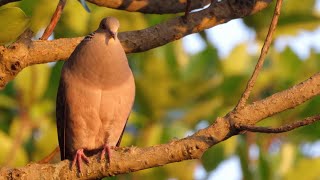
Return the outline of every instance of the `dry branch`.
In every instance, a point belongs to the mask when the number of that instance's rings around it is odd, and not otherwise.
[[[43,40],[47,40],[50,36],[55,28],[61,16],[63,10],[66,3],[66,0],[59,0],[58,4],[54,13],[49,24],[45,30],[41,38],[39,39]]]
[[[175,13],[184,12],[186,8],[186,1],[188,0],[87,0],[87,1],[97,5],[115,9],[124,10],[132,12],[139,12],[149,14],[164,14]],[[197,9],[202,8],[209,4],[211,0],[193,0],[191,4],[190,9]]]
[[[109,166],[105,161],[99,162],[99,154],[90,158],[90,165],[84,167],[81,175],[77,174],[76,170],[69,171],[70,163],[68,160],[55,164],[41,164],[33,163],[21,168],[0,168],[0,178],[15,179],[74,179],[78,177],[81,179],[94,179],[126,173],[163,165],[184,160],[195,159],[199,159],[206,150],[212,146],[233,136],[238,134],[241,127],[251,127],[258,122],[268,117],[297,106],[314,97],[320,94],[320,74],[318,73],[307,80],[291,88],[275,94],[267,98],[242,107],[229,112],[225,117],[219,118],[210,126],[197,132],[192,136],[160,145],[142,148],[134,147],[122,148],[114,152]],[[219,24],[224,23],[234,18],[241,17],[248,13],[246,12],[255,13],[264,8],[271,2],[268,0],[261,0],[256,2],[253,8],[249,11],[240,8],[240,13],[233,11],[234,7],[227,1],[216,3],[207,9],[196,13],[191,13],[188,18],[188,23],[184,23],[181,17],[176,18],[149,28],[143,30],[121,33],[118,35],[127,53],[140,52],[154,48],[183,37],[189,34],[201,31]],[[8,48],[0,47],[0,82],[2,87],[20,71],[25,67],[34,64],[50,62],[62,59],[67,59],[77,44],[81,41],[82,37],[78,38],[62,39],[51,41],[34,41],[29,44],[17,43]],[[304,122],[299,122],[290,127],[285,128],[291,130],[307,123],[311,123],[319,119],[319,116],[312,116]],[[122,2],[138,2],[142,3],[147,1],[130,0]],[[102,0],[96,2],[116,2],[116,0],[112,1]],[[127,10],[132,6],[122,6]],[[121,9],[119,5],[116,9]],[[149,2],[156,2],[156,0]]]
[[[272,42],[272,38],[277,25],[280,14],[280,12],[282,4],[282,0],[277,0],[277,2],[274,13],[271,23],[269,27],[268,33],[261,50],[260,56],[257,63],[253,73],[247,84],[245,89],[238,103],[235,108],[237,110],[243,107],[247,101],[254,86],[259,73],[261,70],[265,59],[268,52],[270,46]]]
[[[189,14],[188,19],[188,23],[184,23],[183,18],[179,17],[175,18],[154,26],[142,30],[119,33],[119,38],[127,54],[128,53],[141,52],[164,45],[170,42],[174,41],[192,33],[196,33],[220,24],[227,22],[232,19],[242,17],[246,14],[235,14],[230,8],[230,7],[226,1],[219,3],[214,3],[214,6],[198,12]],[[51,41],[42,40],[34,41],[27,45],[26,44],[16,43],[9,47],[0,46],[0,88],[4,88],[7,83],[11,80],[24,68],[31,65],[50,62],[67,59],[77,45],[83,38],[82,36],[77,38],[63,38]],[[267,7],[272,0],[257,0],[253,7],[246,10],[251,14],[256,13]]]
[[[301,83],[291,88],[275,94],[260,101],[255,102],[237,111],[233,110],[224,117],[216,119],[215,123],[208,127],[197,132],[192,136],[160,145],[142,148],[134,147],[123,148],[118,151],[113,152],[113,157],[108,167],[105,162],[98,162],[99,154],[90,158],[90,165],[83,168],[83,174],[79,177],[82,179],[94,179],[121,174],[164,165],[175,162],[192,159],[199,159],[206,150],[212,146],[231,137],[239,132],[235,127],[234,124],[253,125],[270,116],[295,107],[320,94],[320,72]],[[21,168],[2,168],[0,171],[0,177],[7,178],[32,179],[75,179],[78,175],[75,168],[71,171],[69,169],[70,162],[66,160],[56,164],[39,164],[33,163]]]
[[[264,133],[280,133],[287,132],[300,127],[312,124],[313,123],[320,120],[320,115],[316,115],[314,116],[308,117],[303,120],[284,125],[280,127],[272,128],[274,127],[265,127],[253,126],[247,125],[235,124],[235,127],[240,131],[246,131]]]

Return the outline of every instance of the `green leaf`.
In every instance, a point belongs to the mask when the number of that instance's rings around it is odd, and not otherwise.
[[[26,15],[20,8],[14,7],[10,7],[8,8],[0,9],[0,20],[1,18],[0,25],[0,44],[3,44],[8,43],[13,41],[26,30],[30,23],[30,20]]]
[[[11,138],[1,131],[0,132],[0,140],[1,144],[0,153],[0,165],[4,164],[8,157],[13,158],[14,158],[12,166],[21,166],[26,164],[28,160],[27,159],[27,155],[25,151],[21,147],[16,147],[15,151],[14,149],[14,153],[13,155],[12,147],[14,142]]]
[[[35,100],[37,100],[43,96],[48,86],[50,73],[50,69],[48,65],[46,64],[38,64],[40,65],[36,65],[23,69],[23,71],[19,73],[14,82],[15,83],[15,87],[18,89],[23,101],[24,105],[29,105]]]
[[[258,165],[260,178],[262,180],[266,180],[273,179],[270,177],[272,177],[270,165],[271,165],[268,160],[269,154],[265,153],[259,153],[259,167]]]
[[[17,103],[16,100],[4,94],[0,94],[0,107],[2,108],[15,109],[13,108],[17,107]]]
[[[58,61],[51,67],[51,71],[49,81],[50,83],[48,85],[47,91],[46,91],[44,96],[45,98],[56,99],[56,98],[58,87],[60,80],[61,72],[64,62],[65,61]]]
[[[282,10],[281,10],[283,15],[292,14],[300,13],[304,13],[306,14],[312,12],[314,10],[315,2],[317,0],[305,0],[303,1],[303,5],[301,4],[302,2],[298,0],[292,0],[291,2],[287,1],[283,3]]]
[[[24,143],[25,142],[30,138],[32,131],[32,130],[30,126],[31,125],[27,125],[26,119],[22,119],[21,117],[17,116],[16,116],[13,120],[10,127],[9,133],[12,138],[19,138],[20,142]]]
[[[196,106],[192,106],[192,108],[185,113],[178,121],[182,121],[184,124],[190,126],[188,127],[192,127],[201,119],[205,119],[212,114],[213,110],[214,110],[222,105],[222,99],[218,97],[216,98],[214,98],[202,101],[197,103]]]
[[[55,125],[54,121],[48,117],[43,117],[40,122],[38,122],[39,127],[37,130],[37,135],[34,142],[35,148],[33,152],[32,151],[33,160],[39,160],[43,158],[47,155],[51,153],[58,145],[57,131]]]
[[[224,152],[224,148],[222,144],[220,143],[219,143],[206,151],[203,155],[201,159],[202,164],[204,168],[207,172],[210,172],[216,168],[225,158]]]
[[[42,118],[49,114],[51,115],[55,108],[55,103],[52,101],[47,100],[43,100],[32,104],[29,110],[29,115],[31,119],[34,123],[39,123],[39,121],[42,121]]]
[[[281,21],[279,21],[277,30],[274,37],[277,37],[281,35],[296,35],[297,33],[302,31],[301,27],[303,27],[303,31],[310,30],[314,30],[319,27],[319,24],[320,18],[316,16],[308,14],[296,14],[288,16],[282,17],[281,16]],[[267,28],[264,28],[265,32],[263,33],[267,33]]]
[[[291,143],[287,143],[283,145],[282,144],[281,153],[281,160],[279,165],[279,169],[278,170],[279,174],[283,176],[285,174],[291,169],[294,164],[294,162],[296,155],[296,146],[293,146],[295,145]]]
[[[197,162],[195,161],[183,161],[181,162],[169,164],[163,167],[168,174],[168,175],[170,178],[168,179],[188,180],[193,180],[193,176],[194,170],[197,164]],[[153,177],[152,179],[154,179]]]
[[[241,136],[237,138],[238,140],[238,148],[237,153],[240,159],[241,169],[242,167],[243,178],[249,180],[255,179],[253,177],[252,169],[251,171],[250,167],[250,163],[248,155],[248,150],[249,152],[248,146],[244,138],[246,138],[243,136]]]
[[[284,179],[290,180],[295,179],[319,179],[320,175],[320,172],[318,167],[320,167],[320,160],[319,158],[313,159],[309,159],[309,158],[307,159],[303,159],[295,163],[295,167],[290,169],[290,170],[287,174]]]
[[[49,0],[51,1],[45,0],[22,0],[20,4],[21,10],[22,8],[30,18],[30,29],[34,32],[38,33],[37,32],[48,25],[53,14],[56,8],[58,1],[59,0]]]
[[[253,59],[248,53],[248,48],[247,44],[243,43],[245,44],[240,44],[234,48],[231,54],[222,62],[223,66],[223,70],[226,75],[236,75],[251,74],[253,68],[256,60]]]
[[[141,138],[139,142],[138,141],[138,146],[150,146],[158,144],[161,142],[161,138],[163,133],[163,124],[161,123],[154,123],[149,126],[144,128],[140,138]]]
[[[63,17],[62,15],[59,23],[55,31],[55,37],[71,36],[79,36],[83,35],[88,34],[88,30],[87,26],[88,24],[88,20],[91,14],[85,11],[81,4],[77,1],[72,0],[67,2],[63,11]],[[95,29],[97,28],[99,24],[95,25]]]
[[[204,50],[196,55],[192,56],[184,73],[185,78],[189,80],[189,79],[193,81],[204,81],[211,78],[219,73],[220,73],[221,66],[221,62],[218,57],[217,52],[217,50],[209,46],[209,47]]]

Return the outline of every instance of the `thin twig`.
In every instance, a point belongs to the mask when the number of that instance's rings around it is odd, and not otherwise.
[[[191,10],[191,0],[187,0],[186,5],[185,13],[183,17],[184,21],[187,22],[187,19],[189,14]]]
[[[257,63],[253,73],[250,79],[247,84],[246,88],[239,101],[235,108],[237,110],[243,108],[247,101],[249,97],[253,87],[255,83],[259,73],[261,69],[268,51],[272,41],[273,34],[276,28],[280,14],[280,12],[282,4],[282,0],[277,0],[277,2],[274,13],[271,23],[269,27],[268,33],[261,51],[260,56]]]
[[[51,153],[42,159],[37,162],[37,163],[42,164],[48,163],[54,158],[56,154],[60,152],[60,148],[58,147],[56,147]]]
[[[255,126],[245,125],[236,124],[235,127],[240,131],[246,131],[264,133],[280,133],[287,132],[300,127],[312,124],[313,123],[320,120],[320,115],[315,115],[296,122],[279,127],[275,128],[269,127],[259,127]]]
[[[56,26],[56,25],[60,18],[63,10],[66,3],[66,0],[59,0],[58,4],[54,13],[51,19],[50,23],[45,30],[44,33],[40,39],[43,40],[44,40],[48,39],[50,35],[51,35],[53,31]]]

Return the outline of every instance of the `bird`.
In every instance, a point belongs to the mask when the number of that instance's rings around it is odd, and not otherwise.
[[[110,163],[110,155],[112,147],[119,147],[126,124],[134,102],[135,94],[135,84],[133,74],[129,66],[125,52],[117,36],[117,32],[120,25],[119,21],[113,17],[107,17],[101,20],[101,21],[98,29],[84,38],[76,48],[62,67],[56,102],[56,120],[61,160],[68,159],[72,161],[71,169],[77,163],[80,173],[82,161],[89,163],[88,155],[92,155],[101,151],[101,159],[104,158],[106,153]]]

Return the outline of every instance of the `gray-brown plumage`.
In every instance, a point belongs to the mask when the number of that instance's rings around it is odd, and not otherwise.
[[[76,48],[67,61],[63,65],[57,97],[56,111],[57,123],[58,137],[62,160],[66,159],[73,160],[73,165],[77,163],[81,171],[81,160],[89,161],[85,154],[89,155],[102,150],[101,158],[107,152],[110,159],[110,147],[119,146],[124,129],[134,101],[135,89],[134,79],[130,68],[128,64],[126,55],[117,37],[117,32],[119,25],[118,19],[111,17],[107,17],[102,20],[98,29],[94,32],[86,37]]]

